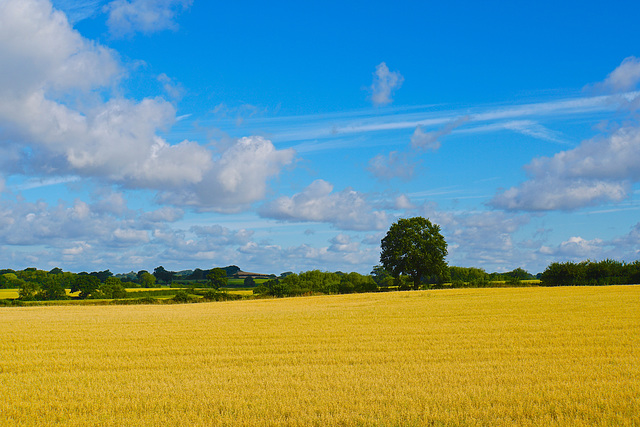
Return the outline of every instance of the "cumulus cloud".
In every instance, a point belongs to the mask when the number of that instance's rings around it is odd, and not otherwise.
[[[464,116],[451,121],[442,128],[436,131],[424,132],[421,126],[417,126],[411,138],[411,148],[418,150],[428,150],[437,151],[441,145],[440,138],[449,134],[455,129],[470,120],[469,116]]]
[[[334,193],[332,184],[323,180],[316,180],[301,192],[291,197],[284,196],[262,206],[259,212],[261,216],[285,221],[302,222],[322,222],[329,223],[340,229],[347,230],[378,230],[386,228],[390,222],[388,216],[385,212],[374,209],[362,194],[348,188],[340,192]]]
[[[126,229],[116,228],[113,233],[114,240],[120,243],[135,244],[147,243],[149,240],[149,236],[148,231],[144,230]]]
[[[130,227],[133,223],[123,220],[117,225],[114,216],[94,208],[90,205],[77,199],[73,204],[60,202],[53,207],[42,201],[34,203],[19,202],[13,203],[6,201],[0,204],[0,243],[10,245],[55,245],[66,244],[65,241],[90,240],[99,241],[108,242],[113,239],[112,230],[117,229],[123,230]]]
[[[358,252],[359,248],[359,242],[353,242],[350,236],[342,233],[329,240],[331,244],[327,250],[334,252],[344,252],[349,253]]]
[[[118,192],[89,203],[78,200],[71,203],[60,201],[56,205],[40,201],[34,203],[4,200],[0,201],[0,253],[17,268],[36,263],[39,268],[58,266],[76,271],[109,268],[124,271],[143,268],[148,269],[164,262],[192,265],[199,260],[199,266],[210,266],[214,259],[220,265],[236,264],[247,260],[239,256],[238,248],[251,242],[253,231],[245,229],[234,230],[217,225],[195,226],[188,229],[180,229],[180,224],[167,224],[183,214],[179,209],[165,207],[155,211],[135,211],[125,208],[118,210],[104,209],[105,205],[118,199]],[[21,250],[27,250],[30,255],[27,260]]]
[[[376,70],[374,73],[373,83],[370,87],[371,95],[371,100],[374,106],[381,106],[386,105],[392,102],[392,96],[394,91],[401,87],[404,80],[403,76],[398,71],[391,72],[384,61],[376,66]]]
[[[592,206],[612,202],[619,202],[627,197],[630,187],[628,183],[612,183],[595,180],[565,180],[556,177],[556,179],[551,178],[527,181],[517,187],[513,187],[496,196],[490,201],[490,205],[497,208],[508,210],[532,211],[573,210],[588,206]]]
[[[107,24],[112,35],[118,37],[126,36],[136,32],[141,32],[147,34],[168,29],[175,30],[177,26],[175,19],[180,12],[185,10],[191,6],[193,0],[115,0],[106,5],[104,9],[108,14]]]
[[[613,71],[608,76],[599,86],[600,88],[615,92],[627,91],[635,88],[640,82],[640,59],[633,56],[631,56],[624,59],[622,63]]]
[[[224,151],[219,159],[215,160],[207,174],[199,181],[181,188],[177,191],[167,191],[162,193],[159,200],[165,203],[194,207],[205,210],[210,209],[225,212],[234,212],[245,208],[252,203],[265,197],[267,190],[267,181],[280,173],[281,169],[292,162],[295,154],[293,149],[277,150],[270,141],[262,137],[241,137],[230,147]]]
[[[402,194],[394,198],[393,209],[400,210],[404,210],[413,209],[416,207],[406,195]]]
[[[370,159],[367,169],[373,176],[380,180],[389,180],[395,178],[407,181],[413,178],[417,164],[412,158],[409,153],[401,153],[396,151],[392,151],[386,156],[380,154]]]
[[[554,261],[570,261],[579,262],[589,259],[594,261],[606,259],[612,259],[632,261],[637,260],[640,253],[640,223],[636,223],[627,234],[609,239],[594,238],[590,239],[586,239],[580,236],[572,236],[559,244],[554,246],[544,245],[538,249],[540,253],[547,256]]]
[[[534,159],[524,168],[530,178],[518,186],[512,187],[498,194],[491,200],[490,205],[501,209],[531,211],[572,210],[588,206],[621,201],[629,197],[633,184],[640,181],[640,125],[632,120],[627,120],[624,125],[616,128],[610,133],[597,136],[583,142],[576,148],[560,152],[551,157],[542,157]],[[639,105],[640,99],[623,92],[635,89],[640,82],[640,58],[628,57],[600,83],[594,87],[618,94],[623,113],[625,109],[632,111]]]
[[[587,240],[578,236],[574,236],[562,242],[555,248],[544,246],[540,248],[540,252],[559,258],[575,261],[583,261],[587,259],[597,259],[601,257],[607,245],[602,239],[597,239]]]
[[[66,17],[62,12],[54,10],[49,1],[37,0],[5,0],[0,5],[0,55],[3,65],[0,69],[0,92],[3,97],[20,98],[45,90],[89,89],[110,83],[120,72],[117,56],[112,50],[86,40],[77,32],[71,29]]]
[[[632,183],[640,181],[640,127],[624,127],[605,137],[600,137],[585,141],[574,149],[560,152],[552,157],[541,157],[533,160],[525,169],[530,179],[495,196],[490,203],[494,207],[510,210],[528,210],[533,211],[556,210],[570,210],[592,205],[610,202],[618,202],[628,197],[632,187]]]
[[[214,157],[214,152],[192,141],[170,144],[158,134],[170,128],[177,119],[174,105],[161,98],[147,98],[137,102],[114,95],[123,70],[116,53],[84,38],[70,26],[64,14],[52,8],[51,3],[45,0],[6,0],[0,3],[0,57],[4,59],[0,72],[0,123],[3,160],[0,166],[5,174],[27,172],[38,177],[87,177],[126,188],[158,190],[162,200],[182,205],[236,211],[263,197],[266,192],[266,181],[279,173],[280,169],[291,162],[294,154],[292,150],[276,150],[271,142],[257,137],[242,138],[223,150],[219,157]],[[189,2],[135,2],[112,2],[124,8],[124,3],[136,8],[173,8]],[[166,90],[175,92],[175,84],[164,74],[159,80],[168,86]],[[96,98],[95,91],[100,91],[102,96]]]
[[[103,194],[101,198],[93,205],[93,210],[99,213],[103,213],[117,215],[124,215],[128,210],[127,202],[123,194],[114,192],[112,193],[107,193]]]
[[[8,146],[19,152],[27,145],[32,151],[30,168],[37,173],[53,175],[74,174],[99,177],[133,186],[153,187],[199,181],[211,164],[209,152],[197,144],[186,141],[176,145],[170,145],[156,134],[157,130],[171,125],[175,119],[175,107],[161,99],[146,99],[140,102],[119,98],[91,105],[84,111],[74,108],[65,94],[75,91],[81,93],[116,84],[121,72],[117,56],[113,51],[86,40],[70,27],[63,13],[54,10],[49,2],[32,0],[7,0],[0,5],[0,54],[4,64],[0,73],[0,123],[13,137],[7,141]],[[64,97],[66,102],[58,101],[57,96]]]

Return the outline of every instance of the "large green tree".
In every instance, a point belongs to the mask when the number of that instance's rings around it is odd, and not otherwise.
[[[156,281],[156,277],[146,271],[142,271],[138,273],[138,276],[141,286],[145,288],[153,288],[155,285]]]
[[[381,256],[380,261],[383,267],[395,277],[405,274],[411,277],[414,285],[414,289],[418,289],[423,279],[434,278],[439,284],[449,279],[449,270],[445,258],[448,254],[446,241],[440,231],[440,226],[432,223],[427,219],[422,217],[415,217],[407,219],[400,219],[392,225],[381,243]]]
[[[208,281],[207,285],[216,289],[227,286],[228,280],[227,276],[227,272],[222,268],[215,268],[211,270],[207,276]]]
[[[71,292],[74,293],[80,291],[79,297],[83,299],[88,297],[91,294],[97,290],[100,285],[100,281],[97,277],[90,275],[86,273],[79,273],[76,277],[73,284],[72,283]]]

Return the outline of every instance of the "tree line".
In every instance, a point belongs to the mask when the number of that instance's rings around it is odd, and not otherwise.
[[[85,299],[121,299],[127,296],[126,287],[153,288],[157,283],[172,284],[176,276],[176,272],[169,272],[161,266],[155,269],[153,275],[145,270],[134,273],[113,276],[112,272],[107,270],[88,273],[84,272],[76,273],[66,272],[59,268],[55,268],[49,271],[28,268],[21,270],[4,269],[0,270],[0,289],[18,289],[20,301],[31,301],[62,300],[70,298],[66,293],[67,288],[72,294],[77,293],[76,298]],[[235,266],[223,268],[218,267],[207,270],[197,269],[190,274],[183,276],[182,281],[191,280],[200,287],[218,289],[228,285],[228,272],[236,272],[241,270]]]
[[[108,271],[75,273],[65,272],[58,268],[48,271],[29,268],[19,271],[5,269],[0,271],[0,288],[19,289],[19,299],[23,301],[68,299],[66,289],[78,294],[75,298],[106,299],[127,298],[126,287],[152,287],[157,283],[156,276],[143,270],[132,280],[122,280]],[[402,274],[395,276],[381,265],[377,265],[368,276],[358,273],[330,272],[315,270],[298,273],[286,272],[276,278],[257,284],[249,281],[255,296],[285,297],[320,294],[341,294],[416,289],[413,276]],[[562,286],[640,284],[640,261],[628,263],[608,259],[599,262],[585,261],[579,263],[569,262],[550,264],[543,273],[537,275],[542,286]],[[536,277],[522,268],[503,273],[488,273],[481,268],[449,266],[444,276],[449,280],[444,284],[431,276],[421,277],[418,288],[425,289],[509,286],[519,286]],[[226,287],[228,283],[227,269],[222,268],[203,270],[207,276],[197,275],[202,281],[191,285],[200,288],[210,288],[212,291],[188,291],[209,300],[220,300],[219,290]],[[181,294],[175,301],[194,301]]]
[[[585,286],[583,285],[595,286],[619,284],[640,284],[640,260],[629,263],[608,259],[597,262],[594,262],[589,260],[577,263],[573,262],[555,263],[550,264],[540,276],[542,286]]]
[[[430,288],[455,287],[517,286],[534,276],[520,268],[504,273],[488,273],[478,268],[448,266],[444,258],[448,255],[446,242],[440,231],[439,226],[422,217],[401,219],[393,224],[381,242],[380,265],[374,267],[369,276],[357,273],[325,272],[314,270],[297,274],[288,272],[258,285],[249,277],[244,281],[245,286],[253,288],[254,295],[280,297],[311,294],[330,294]],[[238,266],[218,267],[208,270],[186,270],[182,272],[169,271],[159,265],[151,275],[147,270],[115,276],[108,270],[89,273],[68,273],[56,268],[48,272],[30,268],[20,271],[0,270],[0,288],[20,288],[20,299],[66,299],[65,289],[70,289],[72,293],[78,292],[78,298],[122,298],[126,293],[124,286],[132,283],[142,287],[152,287],[157,283],[171,284],[177,280],[182,284],[189,281],[192,286],[209,287],[217,290],[228,285],[228,277],[241,271]],[[568,262],[551,264],[539,276],[542,286],[604,285],[640,283],[640,260],[629,264],[608,259],[600,262],[585,261],[580,263]]]
[[[254,295],[258,295],[282,297],[317,294],[339,294],[369,292],[380,290],[373,277],[369,275],[363,275],[353,272],[349,273],[335,272],[325,272],[318,270],[313,270],[297,274],[288,272],[275,279],[271,279],[256,286],[253,290]]]

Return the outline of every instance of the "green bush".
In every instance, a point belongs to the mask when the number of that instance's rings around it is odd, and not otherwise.
[[[192,301],[193,297],[190,296],[187,292],[183,291],[178,291],[171,300],[178,303],[187,303]]]

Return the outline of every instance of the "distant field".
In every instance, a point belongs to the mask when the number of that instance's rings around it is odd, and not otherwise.
[[[0,299],[14,299],[19,297],[19,290],[17,289],[0,289]]]
[[[230,278],[228,280],[228,286],[231,287],[244,287],[244,279],[240,279]],[[263,283],[269,280],[270,279],[254,279],[255,284],[258,285]]]
[[[640,425],[640,286],[634,286],[595,287],[466,289],[364,294],[175,305],[14,307],[0,309],[0,425],[5,426],[88,426],[226,425],[469,426]]]
[[[235,294],[245,296],[249,296],[253,295],[253,290],[249,289],[232,289],[227,292],[230,294]]]

